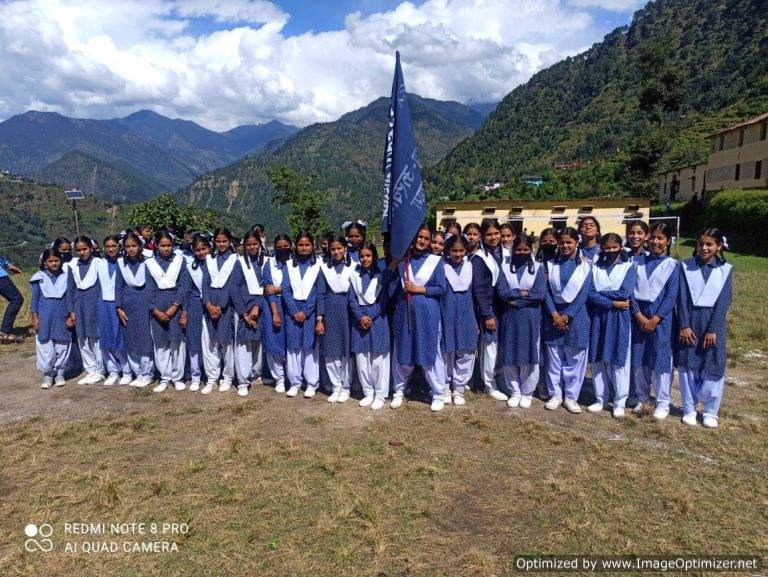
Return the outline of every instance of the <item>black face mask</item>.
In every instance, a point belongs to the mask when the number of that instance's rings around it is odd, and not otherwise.
[[[552,259],[555,255],[557,249],[557,245],[549,244],[544,244],[540,247],[543,257],[548,260]]]
[[[70,262],[72,259],[72,254],[69,252],[65,252],[67,253],[61,253],[61,258],[63,262]]]
[[[282,262],[287,261],[290,256],[291,252],[291,248],[279,248],[275,250],[275,255],[277,259]]]
[[[516,266],[520,266],[528,262],[529,258],[529,254],[513,254],[512,257],[512,261]]]
[[[613,252],[600,251],[600,257],[605,261],[609,263],[615,262],[619,258],[620,251],[611,251]]]

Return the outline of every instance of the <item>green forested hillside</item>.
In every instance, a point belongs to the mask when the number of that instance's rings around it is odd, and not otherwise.
[[[525,172],[542,172],[563,161],[600,159],[625,163],[635,141],[658,121],[641,109],[640,98],[645,82],[638,65],[642,52],[654,44],[664,51],[672,87],[682,93],[681,107],[665,119],[665,133],[672,135],[659,166],[686,161],[706,153],[701,137],[709,130],[768,108],[768,3],[762,0],[655,0],[636,12],[630,26],[615,30],[583,54],[568,58],[538,73],[506,96],[481,128],[428,173],[428,193],[460,196],[489,181],[509,182]]]

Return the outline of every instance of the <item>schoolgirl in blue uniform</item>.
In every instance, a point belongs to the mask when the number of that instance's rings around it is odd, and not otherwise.
[[[601,412],[608,404],[609,388],[613,388],[613,417],[624,418],[626,401],[629,391],[631,368],[631,339],[632,319],[629,300],[633,297],[636,284],[636,269],[633,261],[623,249],[621,237],[615,233],[607,233],[600,240],[601,251],[598,260],[592,268],[592,283],[588,299],[591,321],[589,355],[592,366],[592,379],[596,400],[587,409],[591,412]]]
[[[543,265],[533,259],[533,238],[523,233],[514,238],[510,256],[502,265],[498,286],[498,293],[503,305],[499,335],[500,356],[499,363],[502,367],[506,386],[511,393],[506,405],[512,408],[530,408],[533,394],[539,382],[541,342],[540,338],[542,319],[541,308],[547,289],[547,284]]]
[[[32,328],[36,335],[35,344],[37,369],[43,374],[42,389],[49,389],[53,385],[60,387],[66,384],[65,371],[72,347],[72,335],[75,321],[73,312],[74,304],[71,290],[68,290],[68,270],[64,269],[60,253],[49,247],[43,251],[40,261],[40,270],[31,276],[32,297],[31,302]]]
[[[123,237],[124,257],[119,257],[115,280],[115,301],[116,311],[124,330],[124,346],[130,370],[135,377],[130,386],[142,388],[148,386],[153,380],[155,368],[153,360],[153,345],[151,335],[150,317],[151,313],[150,292],[147,287],[146,279],[148,275],[140,237],[130,230]]]
[[[235,376],[234,359],[235,320],[234,292],[241,282],[241,270],[238,264],[238,257],[233,248],[231,231],[224,226],[215,230],[213,236],[216,252],[208,257],[203,272],[203,299],[205,310],[205,321],[202,332],[203,361],[207,380],[206,384],[201,390],[202,395],[211,393],[218,382],[218,390],[223,393],[230,389]]]
[[[286,319],[286,333],[287,341],[286,370],[290,385],[287,396],[295,397],[301,388],[302,382],[306,381],[305,398],[314,397],[319,383],[319,349],[316,332],[317,279],[322,265],[314,256],[314,240],[311,234],[306,231],[300,231],[296,238],[292,262],[285,269],[282,282],[282,296]]]
[[[668,255],[673,230],[665,223],[656,223],[650,227],[648,238],[649,255],[635,257],[637,269],[637,282],[631,304],[634,323],[632,330],[632,358],[633,374],[638,402],[634,410],[639,414],[650,400],[651,386],[655,392],[656,405],[653,417],[661,421],[669,415],[670,397],[673,373],[673,318],[679,290],[680,274],[679,263]]]
[[[649,235],[649,226],[643,221],[637,220],[627,222],[626,229],[626,236],[625,249],[635,261],[637,263],[639,258],[649,254],[646,245]]]
[[[594,216],[585,216],[580,219],[578,232],[580,236],[580,254],[591,260],[593,264],[598,260],[600,251],[600,245],[599,241],[601,237],[601,231],[599,222]]]
[[[146,261],[146,281],[151,311],[151,331],[154,348],[155,363],[160,375],[160,382],[152,391],[163,393],[172,382],[177,391],[185,390],[186,386],[183,380],[186,355],[185,345],[180,320],[186,296],[183,290],[188,286],[185,280],[186,272],[186,261],[182,255],[174,252],[173,237],[167,232],[161,230],[154,234],[154,256]]]
[[[498,321],[501,311],[501,304],[496,289],[503,259],[503,255],[500,242],[500,224],[494,219],[485,219],[481,224],[482,243],[471,259],[473,270],[473,279],[472,288],[480,330],[480,352],[482,380],[486,391],[494,400],[507,401],[509,397],[497,388],[496,375],[498,349]]]
[[[725,261],[723,250],[728,247],[723,233],[718,228],[706,228],[699,233],[694,256],[681,263],[681,286],[678,299],[679,331],[678,362],[680,387],[683,409],[683,422],[688,425],[696,426],[696,405],[700,400],[703,406],[703,426],[715,429],[718,425],[718,412],[722,399],[725,375],[727,326],[726,317],[732,298],[732,266]]]
[[[445,248],[446,240],[444,233],[441,231],[435,231],[432,236],[432,239],[430,245],[430,252],[435,255],[440,257],[444,256],[445,252]]]
[[[259,234],[251,229],[243,238],[244,255],[239,256],[240,273],[240,284],[234,290],[234,304],[238,317],[235,340],[235,367],[238,380],[238,396],[248,396],[249,386],[260,386],[262,367],[262,324],[261,317],[264,306],[264,293],[262,273],[265,256],[265,251]]]
[[[351,351],[355,356],[358,377],[363,389],[363,398],[358,402],[361,407],[370,406],[373,411],[381,409],[389,392],[390,370],[390,329],[387,314],[389,297],[390,269],[380,267],[376,248],[373,243],[367,243],[360,248],[359,253],[360,261],[352,271],[348,293],[348,302],[352,317],[351,338]]]
[[[359,262],[359,250],[365,243],[366,237],[367,223],[361,219],[353,222],[349,221],[343,223],[342,227],[346,236],[347,248],[347,252],[352,262],[357,263]]]
[[[446,292],[441,304],[442,323],[443,327],[441,349],[446,371],[446,383],[444,397],[446,403],[453,403],[460,406],[465,404],[465,391],[474,370],[475,356],[479,333],[477,319],[473,313],[474,307],[472,288],[473,266],[466,258],[467,244],[462,235],[449,237],[445,248],[446,256],[442,265],[446,279]],[[453,388],[453,397],[450,396]]]
[[[586,305],[592,281],[591,260],[581,257],[578,248],[578,232],[569,226],[558,233],[558,255],[547,264],[548,289],[545,296],[546,310],[544,329],[544,340],[547,351],[547,386],[550,397],[544,407],[552,411],[562,404],[572,413],[580,413],[581,409],[577,402],[586,371],[590,321]]]
[[[203,354],[202,335],[204,320],[204,309],[202,300],[203,288],[203,271],[212,247],[210,240],[204,233],[194,233],[190,242],[190,248],[192,252],[192,260],[185,257],[187,273],[182,280],[186,284],[182,288],[183,301],[180,323],[183,330],[190,378],[189,391],[196,392],[200,390],[203,373]]]
[[[263,276],[264,292],[266,296],[266,310],[262,315],[262,338],[268,369],[274,380],[276,393],[285,393],[285,366],[287,349],[286,330],[286,316],[284,310],[282,298],[282,284],[286,271],[286,267],[290,260],[292,245],[291,237],[283,234],[278,234],[273,241],[274,256],[269,258],[263,267]]]
[[[104,382],[105,387],[117,384],[128,385],[132,380],[131,371],[124,348],[124,332],[116,311],[115,296],[116,278],[118,265],[117,260],[120,256],[121,246],[121,237],[117,235],[109,235],[103,241],[104,256],[100,263],[99,278],[101,289],[101,298],[98,309],[99,329],[99,340],[105,368],[108,375]]]
[[[101,300],[101,290],[99,282],[99,272],[101,265],[101,259],[93,256],[93,241],[87,236],[78,236],[73,243],[78,259],[70,265],[69,288],[73,295],[74,309],[78,345],[85,375],[77,384],[95,384],[102,380],[104,371],[103,362],[99,341],[98,307]]]
[[[328,403],[345,402],[350,398],[351,375],[350,343],[351,339],[348,295],[350,288],[350,278],[355,266],[347,253],[347,242],[345,238],[336,234],[329,236],[328,257],[320,268],[321,272],[317,280],[317,310],[316,323],[326,370],[332,386],[332,392],[328,398]]]
[[[481,228],[479,224],[473,222],[465,225],[462,232],[467,243],[467,248],[470,259],[477,251],[481,245],[482,237]]]
[[[441,311],[440,302],[446,291],[445,274],[441,258],[431,254],[429,248],[432,232],[426,224],[422,224],[416,234],[405,261],[391,260],[389,267],[393,272],[397,266],[399,274],[390,281],[397,284],[394,295],[395,305],[393,320],[394,342],[394,363],[393,370],[394,392],[391,407],[396,409],[402,405],[406,381],[416,365],[421,365],[432,393],[431,411],[439,411],[444,408],[445,378],[445,368],[440,350],[441,334]]]

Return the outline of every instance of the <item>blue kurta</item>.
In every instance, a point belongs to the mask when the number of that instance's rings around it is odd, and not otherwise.
[[[167,347],[172,343],[180,343],[183,339],[183,333],[179,323],[185,299],[182,287],[186,287],[184,277],[188,274],[184,265],[182,265],[174,287],[169,289],[160,289],[147,268],[146,275],[146,283],[149,293],[150,310],[155,309],[166,311],[174,302],[180,304],[182,308],[178,310],[168,323],[159,322],[152,314],[151,319],[151,331],[153,341],[157,347]],[[156,254],[152,257],[159,264],[163,271],[167,271],[175,255],[171,255],[167,260]]]
[[[294,260],[283,270],[282,291],[282,298],[284,303],[286,332],[287,350],[294,352],[301,351],[311,351],[315,348],[316,338],[315,328],[317,293],[317,279],[312,287],[306,300],[301,301],[294,299],[289,275],[288,267],[298,266],[301,278],[304,277],[313,259],[297,257],[301,260]],[[300,311],[307,315],[303,323],[299,323],[294,320],[294,314]],[[322,273],[318,271],[318,279]]]
[[[66,327],[66,319],[74,307],[72,290],[68,287],[62,298],[51,298],[43,296],[39,281],[35,281],[30,283],[32,288],[31,313],[37,315],[39,323],[37,338],[39,342],[44,344],[51,340],[66,342],[72,342],[73,330]],[[53,283],[58,278],[47,271],[42,272],[49,276]],[[69,274],[65,269],[59,274]]]
[[[467,291],[456,292],[446,278],[446,291],[441,303],[442,327],[442,336],[441,351],[446,352],[454,352],[461,351],[474,353],[477,347],[479,329],[474,310],[474,301],[471,285]],[[439,266],[452,266],[458,276],[465,267],[473,267],[472,263],[465,261],[456,267],[451,261]]]
[[[352,317],[351,340],[351,352],[356,353],[369,353],[380,354],[389,353],[391,348],[389,320],[387,315],[389,296],[389,284],[392,272],[387,267],[375,276],[370,269],[360,271],[360,275],[363,291],[367,290],[374,277],[378,276],[381,289],[375,303],[371,305],[360,305],[353,287],[348,290],[348,302]],[[359,322],[363,316],[371,317],[373,324],[369,329],[365,330],[360,327]]]
[[[124,328],[124,349],[129,354],[137,356],[150,356],[153,352],[150,324],[151,307],[148,288],[146,282],[144,286],[135,288],[126,284],[118,267],[115,279],[116,284],[115,295],[115,302],[116,308],[122,308],[127,317],[127,324]],[[136,275],[141,267],[145,266],[143,262],[132,262],[126,256],[125,263],[132,274]],[[145,271],[148,278],[149,273]]]
[[[251,342],[257,342],[261,340],[262,332],[262,320],[261,318],[264,314],[264,305],[266,304],[263,295],[254,295],[250,294],[247,282],[244,274],[242,262],[238,261],[237,267],[240,271],[240,282],[238,286],[234,287],[232,292],[235,309],[239,317],[236,332],[236,342],[240,344]],[[261,311],[254,328],[251,327],[244,321],[243,316],[246,312],[250,311],[254,306],[258,306]],[[256,276],[261,287],[263,285],[262,270],[257,261],[251,260],[250,265],[256,272]]]
[[[110,349],[121,351],[124,349],[124,339],[123,328],[119,321],[116,311],[116,305],[114,301],[106,301],[100,298],[98,310],[99,334],[99,342],[101,350]],[[110,259],[105,259],[108,269],[109,276],[114,284],[117,267],[117,262]]]
[[[281,295],[270,295],[265,297],[264,310],[261,316],[262,322],[262,338],[264,349],[266,353],[277,357],[284,357],[286,354],[286,319]],[[284,263],[279,263],[271,258],[264,265],[262,281],[265,286],[274,284],[272,266],[279,266],[284,276],[288,274]],[[280,329],[274,327],[273,320],[273,316],[270,304],[275,303],[277,308],[280,313],[282,323]]]
[[[699,307],[693,306],[683,267],[688,266],[696,266],[702,273],[706,282],[714,269],[724,265],[715,259],[709,264],[705,264],[697,258],[681,262],[680,285],[678,301],[679,329],[690,328],[695,336],[695,344],[690,346],[681,344],[678,339],[677,365],[682,369],[703,370],[715,378],[723,377],[725,373],[726,359],[726,342],[727,330],[726,315],[732,299],[732,270],[731,270],[713,307]],[[703,340],[705,333],[716,333],[716,346],[703,350]]]
[[[587,349],[589,344],[590,322],[587,306],[587,300],[591,288],[592,276],[591,271],[586,277],[577,296],[569,303],[556,303],[549,283],[545,297],[546,309],[544,316],[544,332],[543,339],[547,345],[566,346]],[[565,287],[570,278],[579,265],[581,261],[573,258],[565,259],[559,256],[554,262],[560,264],[561,287]],[[563,331],[556,328],[551,317],[551,313],[556,311],[570,317],[569,330]]]
[[[209,315],[205,313],[205,319],[208,332],[211,341],[224,345],[234,341],[234,320],[235,312],[233,296],[235,289],[241,283],[241,268],[236,264],[222,288],[211,288],[211,278],[206,265],[202,266],[203,274],[203,302],[212,304],[221,307],[221,315],[217,321],[212,320]],[[230,249],[224,253],[216,255],[216,263],[220,270],[227,258],[234,253]]]
[[[498,342],[498,328],[502,307],[493,283],[492,273],[483,259],[476,253],[470,260],[473,267],[473,275],[472,288],[478,323],[483,342]],[[501,246],[494,251],[490,253],[500,268],[504,259]],[[496,331],[489,331],[485,325],[485,319],[496,318]],[[478,253],[482,252],[483,248],[479,248]]]
[[[350,314],[348,300],[348,290],[340,293],[335,293],[328,284],[321,269],[317,282],[317,313],[324,316],[325,333],[320,338],[322,351],[325,356],[331,358],[348,358],[350,353]],[[334,271],[339,274],[347,265],[343,262],[338,264],[333,264]],[[322,267],[326,269],[327,265],[323,263]]]
[[[202,326],[204,315],[202,296],[202,285],[204,281],[202,269],[206,262],[193,259],[187,263],[187,274],[183,278],[182,293],[184,301],[182,306],[187,313],[187,326],[184,332],[187,353],[192,356],[202,354]],[[201,287],[199,289],[193,278],[193,274],[199,275]]]
[[[600,244],[598,243],[590,247],[582,246],[579,247],[579,254],[586,257],[589,261],[595,262],[601,249]]]
[[[443,267],[440,262],[425,285],[427,292],[423,295],[412,295],[411,307],[412,331],[408,325],[408,308],[406,294],[402,288],[399,275],[393,277],[391,282],[396,284],[396,289],[394,294],[395,304],[393,319],[394,338],[398,363],[403,366],[421,365],[422,366],[434,366],[440,347],[441,308],[439,303],[445,293],[446,281]],[[426,252],[409,260],[415,276],[431,254]]]
[[[632,366],[642,366],[659,373],[668,373],[672,372],[673,343],[677,341],[677,334],[673,335],[674,317],[674,311],[677,301],[679,286],[680,268],[676,266],[663,289],[655,300],[651,302],[632,299],[632,315],[639,311],[647,318],[657,315],[662,319],[651,333],[643,331],[637,323],[633,322],[632,339]],[[660,264],[670,258],[666,255],[656,256],[649,255],[644,257],[637,257],[636,263],[638,267],[644,267],[649,278]]]
[[[623,367],[629,353],[630,336],[632,327],[632,313],[630,309],[622,310],[613,307],[613,300],[629,300],[633,297],[636,284],[637,275],[635,266],[630,266],[618,290],[596,291],[593,274],[588,299],[591,319],[589,357],[591,362],[604,362]],[[599,265],[610,273],[621,261],[617,259],[615,264],[606,268]]]
[[[77,288],[72,274],[70,273],[68,290],[73,294],[74,310],[76,318],[76,331],[78,337],[99,338],[98,308],[101,298],[101,290],[98,278],[94,285],[87,289],[83,290]],[[77,259],[72,266],[77,267],[80,274],[80,278],[85,278],[88,271],[93,264],[93,258],[90,258],[87,262]]]
[[[520,289],[511,289],[503,272],[499,275],[499,281],[497,286],[500,299],[504,304],[499,333],[499,361],[501,366],[519,366],[529,364],[540,364],[540,339],[542,320],[542,303],[545,297],[547,290],[545,271],[545,266],[541,265],[536,273],[534,282],[527,297],[520,297]],[[517,267],[514,273],[519,281],[525,273],[527,265]],[[510,299],[515,301],[516,307],[509,304]]]

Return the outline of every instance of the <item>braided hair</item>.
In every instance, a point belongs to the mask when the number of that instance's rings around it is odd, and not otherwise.
[[[252,227],[244,236],[242,240],[242,244],[244,251],[244,255],[247,267],[251,268],[251,261],[254,260],[260,267],[263,266],[265,255],[266,257],[266,250],[263,244],[261,235],[259,230]],[[257,254],[255,258],[249,256],[245,250],[245,245],[250,238],[256,240],[259,246]]]
[[[723,232],[719,229],[715,227],[709,227],[700,231],[696,238],[697,238],[697,245],[699,240],[704,236],[712,237],[720,247],[715,256],[715,260],[722,264],[726,263],[724,252],[728,247],[726,238]],[[693,256],[697,256],[697,247],[694,247]]]

